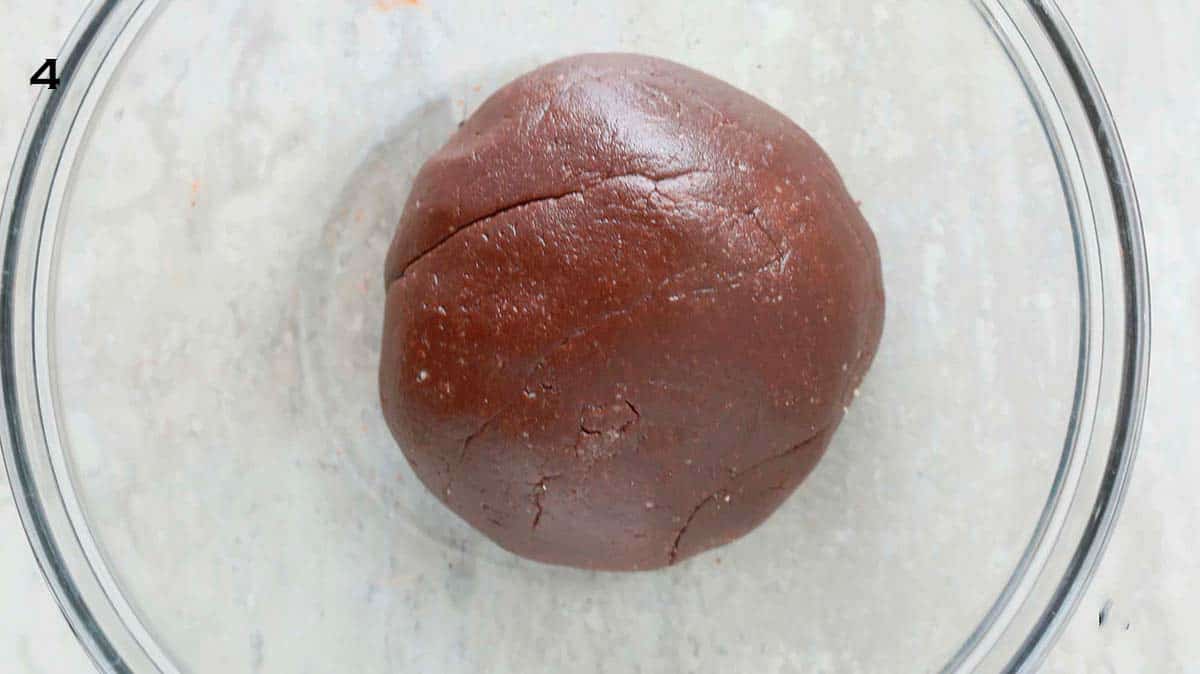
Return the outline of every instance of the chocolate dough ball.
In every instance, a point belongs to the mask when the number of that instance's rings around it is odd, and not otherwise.
[[[734,540],[763,522],[805,478],[821,456],[877,349],[885,309],[875,238],[829,158],[803,130],[770,106],[715,78],[666,60],[627,54],[596,54],[563,59],[524,75],[492,95],[419,171],[386,261],[387,301],[379,381],[386,421],[417,476],[451,509],[499,545],[528,559],[592,569],[633,570],[662,567]]]

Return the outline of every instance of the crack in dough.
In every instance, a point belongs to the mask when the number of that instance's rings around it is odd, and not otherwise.
[[[640,178],[650,181],[656,186],[661,183],[678,179],[696,173],[707,173],[697,169],[684,170],[655,175],[638,172],[629,172],[606,176],[573,189],[541,196],[530,197],[498,208],[455,228],[405,263],[399,272],[385,282],[390,287],[404,278],[412,267],[458,236],[481,224],[488,222],[511,212],[532,207],[539,204],[556,202],[575,196],[582,196],[587,192],[615,181],[632,178]]]
[[[677,532],[668,555],[668,564],[674,564],[677,559],[679,545],[696,516],[705,505],[722,494],[729,491],[737,482],[739,478],[771,462],[785,458],[807,447],[827,431],[831,424],[826,424],[813,433],[809,438],[783,452],[765,458],[740,471],[718,489],[705,496],[691,511]]]

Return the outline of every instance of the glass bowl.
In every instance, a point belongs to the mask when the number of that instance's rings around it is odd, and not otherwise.
[[[108,0],[92,3],[58,61],[63,84],[39,97],[20,148],[3,207],[2,376],[6,468],[34,550],[70,624],[105,672],[686,672],[1021,671],[1037,666],[1079,600],[1117,517],[1137,443],[1147,374],[1148,284],[1136,199],[1116,129],[1094,77],[1061,14],[1049,0],[798,3],[787,2],[362,0],[354,2]],[[823,463],[781,510],[750,537],[664,571],[607,575],[539,565],[506,554],[456,519],[417,483],[384,428],[375,393],[385,249],[416,167],[489,92],[518,73],[570,52],[620,50],[657,54],[706,70],[761,97],[806,127],[833,156],[879,237],[889,304],[882,350]]]

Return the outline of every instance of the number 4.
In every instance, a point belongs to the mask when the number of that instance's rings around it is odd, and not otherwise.
[[[30,85],[45,85],[52,90],[57,89],[61,79],[57,76],[56,59],[46,59],[39,69],[33,75],[30,79]]]

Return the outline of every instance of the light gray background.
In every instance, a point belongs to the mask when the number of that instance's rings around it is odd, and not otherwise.
[[[1189,643],[1198,622],[1191,607],[1200,599],[1200,566],[1185,553],[1200,529],[1200,509],[1186,482],[1200,465],[1200,460],[1186,451],[1196,423],[1189,403],[1198,377],[1194,356],[1185,349],[1200,336],[1200,316],[1194,302],[1200,277],[1182,256],[1200,249],[1195,227],[1184,227],[1185,182],[1200,159],[1196,90],[1198,49],[1192,44],[1200,35],[1200,10],[1187,8],[1182,0],[1161,0],[1142,7],[1109,1],[1072,1],[1064,3],[1108,90],[1124,134],[1141,192],[1148,230],[1156,306],[1155,363],[1145,442],[1129,504],[1108,556],[1079,613],[1046,668],[1051,672],[1200,672],[1200,647]],[[0,499],[0,657],[5,672],[84,672],[90,668],[49,597],[28,550],[10,500]],[[0,43],[0,162],[7,167],[34,95],[27,78],[41,60],[54,54],[85,2],[64,0],[51,10],[28,0],[0,0],[0,25],[9,28]],[[1106,604],[1108,619],[1101,627],[1096,618]]]

